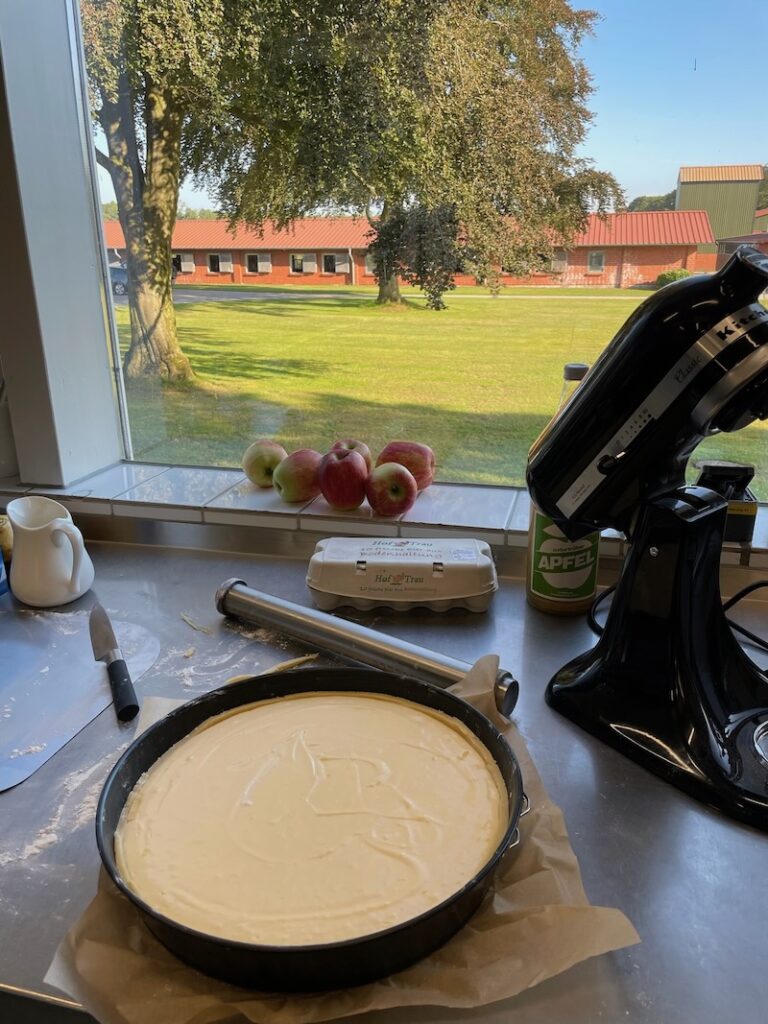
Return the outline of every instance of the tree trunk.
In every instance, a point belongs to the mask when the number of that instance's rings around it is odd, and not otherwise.
[[[117,200],[119,217],[125,238],[131,330],[131,343],[124,360],[125,378],[157,376],[170,381],[188,380],[194,376],[190,363],[178,344],[172,295],[171,244],[179,192],[181,135],[184,114],[168,90],[158,89],[147,83],[144,99],[144,119],[146,126],[146,170],[142,165],[134,127],[135,98],[126,73],[120,75],[118,99],[114,102],[103,101],[99,117],[109,146],[109,159],[103,162],[110,172]]]
[[[377,304],[399,304],[403,302],[400,292],[399,279],[395,267],[395,258],[391,246],[392,239],[388,238],[389,243],[385,251],[383,261],[377,260],[377,275],[378,287]],[[382,206],[381,213],[377,224],[369,213],[369,222],[376,232],[386,231],[387,224],[391,224],[392,219],[393,203],[389,201],[385,201]]]
[[[160,375],[164,379],[177,381],[190,379],[193,375],[188,359],[181,350],[176,339],[175,313],[170,288],[160,293],[145,274],[138,278],[129,271],[129,282],[128,293],[130,310],[131,344],[124,361],[124,375],[129,379]]]
[[[378,283],[378,289],[377,302],[380,304],[396,304],[404,302],[400,293],[399,279],[396,273],[392,272],[386,276],[382,276]]]

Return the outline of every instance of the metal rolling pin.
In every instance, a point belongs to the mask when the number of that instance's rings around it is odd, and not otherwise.
[[[296,638],[324,651],[342,656],[374,668],[403,674],[445,688],[460,681],[471,667],[468,663],[442,655],[400,639],[382,634],[365,626],[252,589],[243,580],[231,579],[221,584],[216,593],[216,607],[221,614],[239,618],[247,622],[267,627]],[[500,668],[494,686],[495,704],[502,715],[509,716],[516,704],[519,692],[518,681],[507,671]]]

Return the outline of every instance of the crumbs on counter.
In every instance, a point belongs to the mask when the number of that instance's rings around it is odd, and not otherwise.
[[[15,748],[10,753],[9,758],[12,759],[19,757],[41,752],[46,748],[47,744],[43,743],[44,744],[34,744],[22,750]]]
[[[198,623],[185,613],[181,611],[180,618],[192,628],[197,631],[210,635],[214,632],[211,628]]]

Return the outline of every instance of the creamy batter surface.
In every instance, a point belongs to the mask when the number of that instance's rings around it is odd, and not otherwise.
[[[506,831],[508,798],[498,767],[489,752],[463,724],[448,716],[397,698],[359,693],[317,693],[291,696],[253,705],[211,720],[168,751],[142,778],[127,800],[114,841],[119,872],[132,890],[154,909],[187,926],[229,939],[279,945],[323,943],[365,935],[400,923],[433,907],[460,889],[488,860]]]

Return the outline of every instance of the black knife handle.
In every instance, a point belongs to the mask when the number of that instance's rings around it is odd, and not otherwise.
[[[108,675],[116,713],[119,722],[129,722],[138,714],[139,707],[137,698],[125,660],[117,659],[108,664]]]

